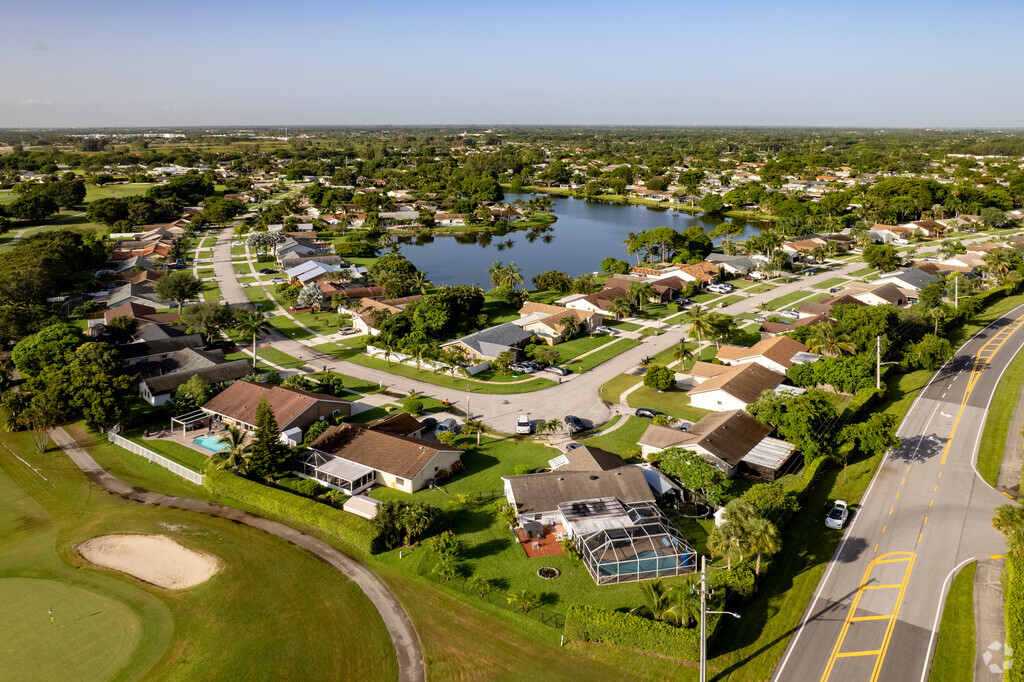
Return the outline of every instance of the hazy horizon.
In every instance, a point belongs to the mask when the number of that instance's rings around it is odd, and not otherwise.
[[[7,65],[0,94],[0,128],[92,128],[415,126],[577,126],[982,129],[1020,128],[1024,94],[1014,87],[1024,49],[1016,39],[982,38],[1024,20],[1024,4],[989,0],[965,5],[945,0],[827,6],[802,0],[771,4],[730,0],[712,6],[657,2],[631,7],[605,2],[487,6],[462,0],[441,4],[381,2],[370,5],[304,0],[286,5],[258,0],[215,4],[184,0],[171,7],[118,0],[87,4],[60,0],[43,0],[0,9],[0,21],[12,29],[0,48]]]

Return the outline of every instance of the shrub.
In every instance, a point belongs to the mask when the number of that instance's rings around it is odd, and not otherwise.
[[[564,633],[567,639],[583,642],[602,642],[631,649],[653,652],[684,661],[698,661],[700,628],[679,628],[660,622],[621,612],[605,610],[583,604],[572,604],[565,615]],[[708,616],[708,641],[712,640],[719,616],[713,614]]]
[[[461,459],[457,460],[451,465],[450,470],[453,475],[457,474],[465,470],[465,464]]]
[[[644,376],[643,383],[647,387],[662,391],[669,389],[675,382],[675,376],[674,372],[666,367],[660,365],[652,364],[647,369]]]
[[[304,444],[309,445],[322,435],[324,431],[328,428],[328,422],[325,420],[314,422],[307,430],[304,436]]]
[[[408,397],[402,400],[403,406],[407,413],[414,417],[420,416],[424,410],[424,404],[423,400],[417,397]]]
[[[277,486],[309,498],[316,498],[326,493],[329,489],[310,479],[287,477],[277,481]]]
[[[522,475],[529,474],[534,470],[534,467],[524,464],[519,464],[514,466],[514,474],[518,476],[518,475]]]

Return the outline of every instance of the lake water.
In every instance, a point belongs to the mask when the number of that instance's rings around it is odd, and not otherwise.
[[[629,232],[640,232],[661,226],[668,226],[681,231],[698,224],[709,233],[719,224],[684,212],[630,205],[618,205],[550,195],[554,202],[553,211],[558,220],[548,229],[513,231],[504,235],[479,233],[458,237],[403,237],[402,252],[435,284],[477,284],[486,289],[491,288],[487,271],[494,261],[515,262],[523,271],[524,282],[529,288],[532,277],[548,270],[562,270],[573,276],[599,270],[600,262],[609,255],[635,264],[636,258],[627,254],[623,241]],[[532,194],[505,194],[506,202],[533,198]],[[740,240],[759,231],[755,224],[746,223]]]

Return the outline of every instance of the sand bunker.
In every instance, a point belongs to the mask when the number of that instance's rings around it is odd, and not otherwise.
[[[166,536],[158,535],[114,534],[94,538],[78,545],[77,550],[82,557],[94,564],[126,573],[146,582],[167,589],[184,589],[203,583],[219,571],[219,563],[216,557],[185,548]]]

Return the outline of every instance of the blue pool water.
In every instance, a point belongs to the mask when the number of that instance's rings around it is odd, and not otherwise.
[[[195,438],[192,442],[195,444],[214,453],[218,453],[229,448],[227,445],[219,442],[219,436],[212,436],[208,435]]]
[[[678,557],[674,555],[665,554],[652,550],[646,550],[637,554],[633,560],[627,560],[619,562],[609,562],[599,565],[599,572],[603,575],[630,574],[648,574],[674,570],[678,566],[690,566],[693,562],[693,554],[684,554]]]

